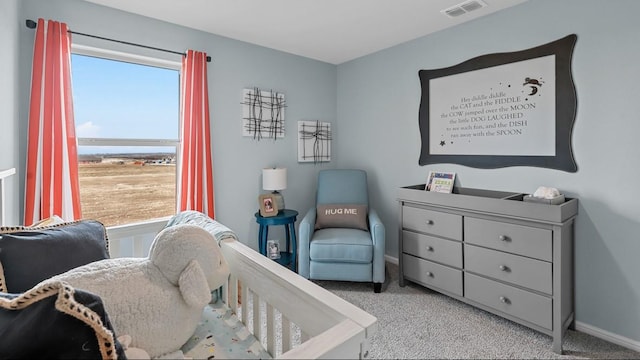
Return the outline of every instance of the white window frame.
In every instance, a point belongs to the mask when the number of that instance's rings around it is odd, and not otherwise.
[[[141,65],[145,65],[174,70],[181,72],[182,64],[179,62],[139,55],[78,44],[72,44],[71,51],[73,54],[89,56]],[[180,169],[181,131],[181,127],[178,123],[178,139],[147,139],[105,138],[77,138],[77,146],[140,146],[175,147],[176,151],[176,187],[178,184],[178,169]],[[107,227],[107,230],[111,230],[110,240],[121,240],[118,238],[123,238],[131,236],[130,232],[133,231],[137,234],[142,234],[156,231],[159,225],[166,223],[170,217],[163,217],[161,218],[153,218],[145,221],[122,225],[118,225]]]

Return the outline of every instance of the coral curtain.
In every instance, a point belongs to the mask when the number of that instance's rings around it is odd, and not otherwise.
[[[206,53],[188,50],[182,61],[181,88],[181,131],[180,170],[178,176],[178,199],[177,203],[178,211],[191,210],[197,210],[214,219],[214,194],[210,123],[209,110]]]
[[[29,118],[25,189],[24,224],[29,225],[40,220],[56,215],[68,221],[81,218],[77,156],[77,146],[73,113],[70,69],[71,61],[70,54],[71,38],[66,24],[50,20],[38,19],[35,35]]]

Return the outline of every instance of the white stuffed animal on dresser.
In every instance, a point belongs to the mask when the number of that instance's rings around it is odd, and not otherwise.
[[[180,349],[195,331],[204,308],[211,300],[211,292],[221,286],[228,278],[229,268],[214,237],[207,231],[196,225],[182,224],[166,228],[156,235],[147,258],[120,258],[101,260],[76,268],[51,278],[68,282],[72,287],[89,291],[100,296],[104,304],[117,336],[129,335],[131,339],[131,346],[146,351],[151,358],[167,356],[174,358],[182,356]]]
[[[556,198],[554,197],[560,196],[558,189],[551,187],[539,186],[536,190],[532,196],[540,198],[549,199]]]

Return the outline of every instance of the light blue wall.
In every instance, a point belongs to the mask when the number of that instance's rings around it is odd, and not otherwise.
[[[70,30],[178,51],[193,49],[207,52],[213,59],[208,68],[216,204],[216,218],[238,232],[243,242],[257,249],[257,226],[253,213],[258,209],[257,197],[261,192],[261,171],[262,167],[283,166],[288,168],[288,187],[283,193],[287,207],[301,210],[312,206],[314,196],[307,191],[315,182],[316,173],[320,168],[333,166],[333,162],[319,166],[297,163],[297,121],[318,119],[333,123],[336,119],[336,66],[167,23],[75,0],[23,0],[23,15],[19,20],[22,25],[21,52],[20,82],[24,84],[20,98],[20,109],[24,110],[20,120],[20,137],[26,136],[28,93],[34,31],[24,27],[24,19],[52,19],[68,23]],[[241,135],[241,105],[243,88],[256,87],[284,92],[288,106],[285,112],[285,139],[257,141]],[[107,42],[99,43],[88,38],[76,35],[72,37],[75,43],[112,48],[118,50],[162,57],[180,61],[180,57]],[[20,164],[24,164],[24,143],[20,149]],[[276,228],[272,237],[276,239],[283,230]]]
[[[423,183],[429,170],[438,169],[456,172],[461,186],[532,193],[540,185],[557,187],[567,195],[581,199],[576,224],[575,248],[576,316],[578,321],[624,337],[640,347],[640,240],[640,204],[637,193],[640,124],[636,107],[640,74],[640,48],[638,44],[640,2],[632,0],[601,1],[597,0],[533,0],[501,12],[388,49],[338,66],[338,118],[336,152],[341,155],[337,166],[358,166],[367,169],[373,180],[373,200],[387,226],[387,255],[398,257],[398,249],[396,189],[401,186]],[[573,72],[578,98],[578,110],[572,139],[578,172],[572,173],[533,167],[514,167],[499,169],[479,169],[451,164],[417,165],[421,143],[418,127],[418,111],[421,93],[418,70],[451,66],[483,54],[522,50],[556,40],[573,33],[578,36],[573,58]]]
[[[0,124],[2,124],[2,131],[0,131],[0,170],[18,167],[18,130],[17,121],[19,112],[18,103],[18,78],[16,70],[19,62],[18,53],[19,39],[18,0],[2,0],[0,4],[0,44],[4,50],[0,60]],[[19,196],[18,177],[14,175],[5,179],[5,201],[6,207],[5,219],[7,224],[16,224],[19,219],[18,212],[18,200]]]

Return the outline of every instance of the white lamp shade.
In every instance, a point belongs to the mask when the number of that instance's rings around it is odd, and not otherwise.
[[[263,190],[277,191],[281,190],[286,189],[287,185],[287,168],[266,168],[262,170]]]

